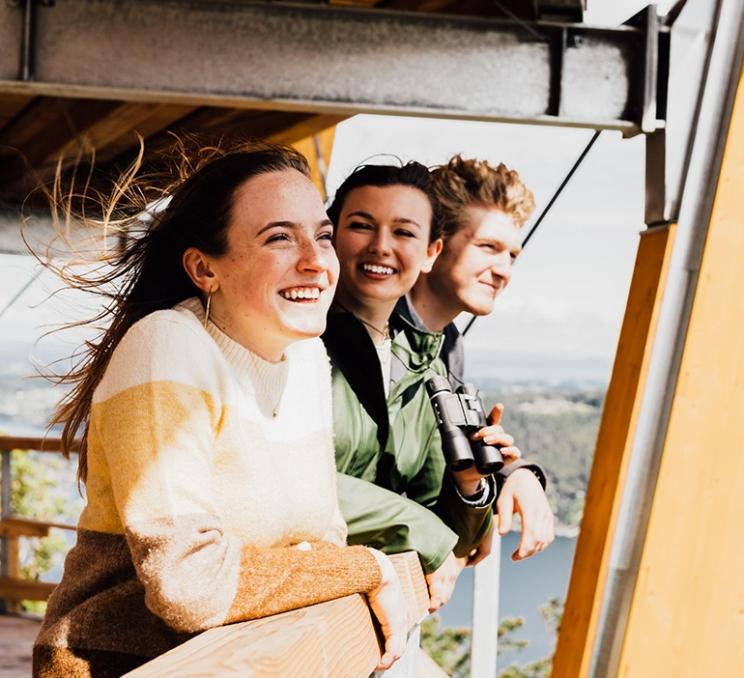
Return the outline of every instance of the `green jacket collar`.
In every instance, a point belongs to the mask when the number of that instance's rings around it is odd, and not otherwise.
[[[332,363],[336,369],[340,370],[360,403],[377,425],[377,438],[381,449],[385,449],[390,427],[387,400],[385,396],[379,361],[375,347],[364,325],[351,312],[332,310],[328,316],[326,330],[322,337]],[[405,366],[407,374],[391,387],[390,400],[394,399],[414,382],[421,379],[421,374],[430,368],[438,356],[442,342],[442,335],[421,330],[395,311],[390,319],[391,332],[394,338],[392,349],[395,355]]]
[[[443,334],[424,330],[417,326],[396,309],[390,317],[391,332],[396,339],[398,334],[403,333],[406,341],[397,340],[393,342],[393,352],[406,366],[408,370],[419,374],[429,369],[439,355],[443,339]]]

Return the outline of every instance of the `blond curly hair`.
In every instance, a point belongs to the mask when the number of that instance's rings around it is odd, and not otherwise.
[[[518,173],[502,163],[495,167],[484,160],[467,159],[458,154],[449,160],[446,164],[435,167],[432,172],[434,194],[438,203],[442,234],[445,239],[455,233],[465,220],[465,212],[468,207],[476,205],[488,208],[497,208],[511,217],[516,225],[520,227],[527,221],[535,207],[534,195],[521,180]]]

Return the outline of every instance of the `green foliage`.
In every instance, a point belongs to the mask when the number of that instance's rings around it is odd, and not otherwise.
[[[499,678],[548,678],[551,670],[551,661],[548,659],[543,659],[530,663],[524,666],[512,665],[508,667],[499,673]]]
[[[12,455],[11,465],[12,481],[11,506],[14,514],[45,520],[56,520],[66,516],[68,500],[59,490],[58,479],[67,463],[64,459],[48,454],[31,452],[15,451]]]
[[[546,625],[546,629],[553,631],[556,635],[559,633],[563,614],[563,604],[559,599],[554,597],[547,601],[547,602],[540,606],[539,611]]]
[[[427,618],[422,624],[421,631],[422,647],[433,660],[452,678],[468,678],[470,673],[471,628],[442,628],[440,616],[435,614]],[[511,634],[525,625],[522,617],[510,617],[502,620],[498,629],[498,653],[515,649],[520,650],[527,647],[529,641],[511,638]],[[544,658],[522,666],[514,664],[500,672],[499,678],[549,678],[551,667],[551,658]],[[549,629],[557,633],[559,628],[563,610],[562,603],[554,597],[540,607],[540,613]]]
[[[421,629],[422,647],[433,660],[450,676],[454,678],[464,678],[469,676],[470,666],[471,632],[470,628],[441,628],[441,618],[437,614],[429,616],[422,624]]]
[[[497,388],[492,385],[482,388],[484,403],[503,402],[505,407],[502,424],[507,432],[512,435],[525,457],[540,464],[548,475],[548,496],[561,526],[577,529],[581,521],[585,496],[601,415],[604,393],[603,389],[568,388],[564,389],[546,388],[519,389],[512,387]]]
[[[522,666],[514,664],[506,668],[499,673],[499,678],[549,678],[552,667],[552,658],[544,658]],[[557,634],[559,630],[563,612],[563,604],[558,598],[552,598],[539,607],[540,614],[548,629]]]
[[[528,640],[519,639],[515,639],[510,636],[511,633],[523,627],[524,623],[524,618],[520,617],[508,617],[501,620],[498,630],[498,653],[500,654],[505,651],[512,650],[521,650],[528,646]]]
[[[30,452],[15,450],[11,458],[11,510],[15,515],[42,520],[75,524],[83,503],[80,498],[70,499],[69,487],[75,487],[75,465],[58,456],[45,453]],[[60,565],[70,545],[59,531],[52,529],[49,536],[41,538],[23,538],[20,545],[21,571],[24,578],[39,580],[43,574]],[[29,612],[44,614],[45,603],[38,601],[23,601],[23,608]]]

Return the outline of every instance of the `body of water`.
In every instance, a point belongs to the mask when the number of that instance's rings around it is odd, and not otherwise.
[[[547,550],[524,561],[512,562],[511,555],[519,543],[519,533],[510,533],[501,539],[501,565],[499,617],[524,617],[524,626],[511,634],[513,638],[528,641],[528,646],[521,650],[510,650],[499,655],[499,667],[503,668],[515,662],[521,664],[551,656],[554,650],[555,637],[552,629],[547,629],[539,611],[539,607],[553,598],[565,600],[576,543],[576,537],[557,537]],[[472,620],[473,568],[466,568],[460,576],[453,597],[440,612],[443,624],[450,627],[471,627]]]

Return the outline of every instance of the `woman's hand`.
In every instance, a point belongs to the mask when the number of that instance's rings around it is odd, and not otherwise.
[[[457,558],[452,551],[439,568],[432,573],[425,576],[426,581],[429,589],[429,595],[430,599],[429,608],[430,613],[436,611],[446,603],[452,595],[456,582],[457,578],[464,567],[466,563],[466,558]]]
[[[367,594],[370,605],[380,625],[384,639],[384,650],[376,670],[388,670],[402,655],[407,645],[407,630],[406,607],[403,597],[399,579],[390,559],[380,551],[370,548],[369,550],[377,560],[381,570],[382,578],[380,585],[374,590]]]

